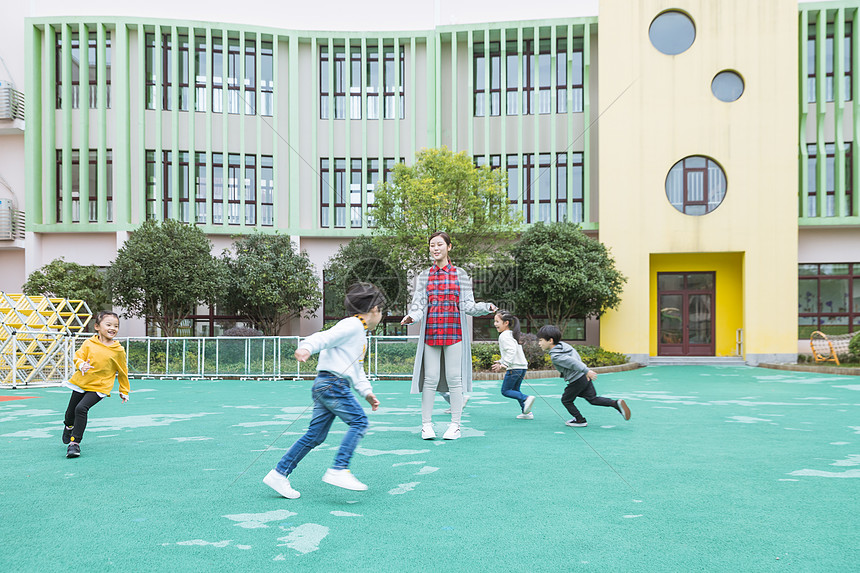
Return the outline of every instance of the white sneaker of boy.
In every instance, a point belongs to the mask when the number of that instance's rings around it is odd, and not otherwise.
[[[291,487],[289,480],[286,476],[273,469],[264,477],[263,482],[282,496],[289,499],[296,499],[300,497],[300,493]]]
[[[426,440],[430,440],[435,439],[436,435],[435,431],[431,423],[427,423],[422,425],[421,434],[422,439]]]
[[[516,416],[516,418],[521,419],[527,419],[529,420],[534,419],[534,414],[530,412],[528,413],[522,413]]]
[[[361,482],[351,473],[349,469],[335,469],[329,468],[322,478],[323,482],[346,489],[356,491],[364,491],[368,489],[368,486]]]
[[[460,425],[456,423],[451,423],[448,427],[443,436],[443,439],[448,440],[454,440],[460,438],[461,434]]]
[[[532,407],[535,400],[535,396],[529,396],[525,399],[523,407],[523,414],[527,414],[531,412]]]
[[[617,408],[625,420],[630,420],[631,416],[631,412],[629,408],[624,399],[618,399],[617,402]]]

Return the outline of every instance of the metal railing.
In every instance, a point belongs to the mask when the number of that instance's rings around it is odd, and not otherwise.
[[[17,119],[21,120],[25,120],[25,98],[23,93],[15,89],[9,85],[2,84],[0,87],[0,120],[13,120]]]
[[[9,240],[24,239],[25,219],[25,212],[11,207],[7,207],[0,205],[0,240]]]
[[[302,338],[295,336],[282,337],[125,337],[116,339],[126,348],[130,378],[145,378],[222,379],[227,378],[250,379],[298,379],[313,378],[316,374],[317,354],[302,364],[295,359],[294,353]],[[418,336],[370,336],[364,370],[370,379],[411,377]]]

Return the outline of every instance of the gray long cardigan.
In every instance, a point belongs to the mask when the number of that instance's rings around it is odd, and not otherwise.
[[[467,323],[466,315],[475,316],[481,316],[492,313],[489,303],[475,303],[471,279],[465,271],[458,267],[457,271],[460,290],[459,300],[460,322],[463,346],[461,366],[463,390],[467,392],[472,390],[472,370],[471,333]],[[423,359],[424,342],[426,331],[426,321],[423,321],[427,304],[427,286],[429,274],[429,268],[417,277],[409,315],[416,322],[421,321],[421,325],[418,346],[413,371],[411,393],[420,393],[423,389],[424,378]],[[445,373],[443,354],[440,369],[440,380],[436,391],[445,392],[449,391]]]

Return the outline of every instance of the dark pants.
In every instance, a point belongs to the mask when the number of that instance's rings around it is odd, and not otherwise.
[[[585,421],[585,419],[574,405],[574,401],[577,397],[581,397],[587,400],[591,405],[600,406],[613,407],[617,409],[617,401],[609,398],[597,396],[593,383],[588,379],[585,373],[582,376],[567,385],[563,393],[561,400],[562,403],[575,420]]]
[[[87,423],[88,410],[102,399],[96,392],[87,391],[83,393],[73,391],[65,415],[64,422],[66,426],[73,426],[72,439],[76,442],[80,443]]]

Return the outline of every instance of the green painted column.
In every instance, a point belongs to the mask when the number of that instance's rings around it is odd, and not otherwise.
[[[130,165],[132,160],[130,132],[131,117],[130,96],[130,56],[128,27],[123,22],[116,22],[112,43],[112,105],[116,140],[113,149],[113,170],[115,183],[113,187],[113,221],[115,230],[129,230],[131,226],[131,213],[133,190]],[[145,202],[145,187],[137,186],[137,196],[143,195]],[[142,37],[138,37],[138,52],[143,53]],[[144,99],[144,89],[138,89],[137,93]],[[138,79],[142,78],[143,70],[138,73]],[[141,169],[145,164],[138,163]]]
[[[107,222],[107,105],[106,97],[107,91],[106,30],[103,22],[97,25],[97,43],[96,47],[97,53],[96,59],[97,65],[97,99],[98,131],[97,194],[97,222],[102,228]]]
[[[78,143],[79,157],[79,223],[83,225],[89,225],[90,221],[89,208],[89,147],[90,142],[89,131],[90,100],[89,95],[89,66],[88,62],[89,42],[89,31],[85,23],[78,24],[79,44],[79,103],[78,114],[80,127]]]
[[[27,174],[25,192],[25,199],[27,210],[26,231],[32,231],[34,225],[40,225],[43,219],[42,206],[42,156],[39,152],[39,146],[45,143],[42,131],[42,117],[43,109],[41,96],[42,92],[41,71],[43,33],[35,25],[25,22],[26,40],[29,44],[29,49],[25,51],[25,67],[26,71],[25,88],[29,98],[25,111],[25,123],[28,136],[24,138],[26,156],[25,167]],[[54,105],[52,101],[47,110],[48,114],[54,114]],[[24,205],[18,205],[20,209],[24,210]]]

